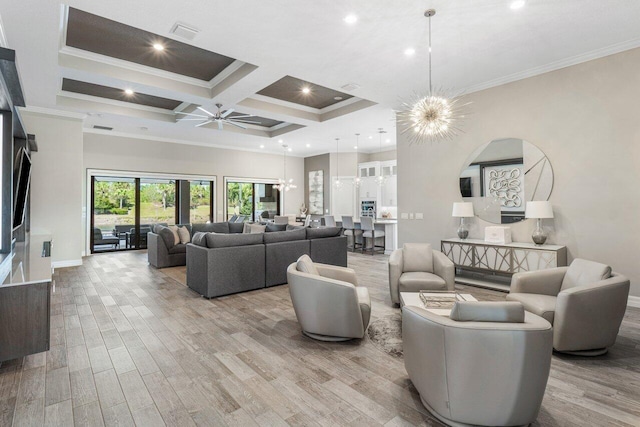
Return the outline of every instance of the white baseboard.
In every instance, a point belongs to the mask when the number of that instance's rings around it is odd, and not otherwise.
[[[640,308],[640,297],[634,296],[629,296],[628,299],[628,306],[636,308]]]
[[[68,267],[81,266],[82,264],[82,259],[77,259],[75,260],[68,260],[58,261],[52,262],[52,267],[55,268],[63,268]]]

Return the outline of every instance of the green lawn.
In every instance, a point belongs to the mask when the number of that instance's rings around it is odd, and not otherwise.
[[[175,219],[175,206],[168,206],[165,210],[160,204],[148,203],[141,203],[141,213],[140,218],[141,224],[158,223],[163,222],[174,223]],[[104,231],[112,230],[114,225],[133,225],[135,221],[135,212],[132,208],[127,215],[101,214],[94,215],[94,226]],[[209,220],[209,204],[201,205],[196,208],[191,210],[191,223],[203,223]]]

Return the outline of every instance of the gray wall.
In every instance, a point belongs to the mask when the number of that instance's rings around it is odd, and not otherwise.
[[[331,169],[330,154],[325,154],[304,158],[304,202],[308,210],[309,207],[309,171],[323,170],[323,176],[324,184],[323,188],[324,210],[330,209],[330,171]]]
[[[510,137],[522,138],[538,146],[550,158],[555,178],[550,200],[555,210],[555,220],[545,220],[546,227],[552,231],[549,242],[568,246],[569,261],[578,256],[610,264],[615,270],[631,278],[631,295],[640,296],[640,264],[638,260],[640,241],[640,123],[637,104],[640,97],[640,48],[468,95],[472,112],[464,122],[464,133],[451,141],[410,145],[401,134],[398,124],[398,165],[399,213],[424,213],[424,220],[399,220],[399,243],[418,241],[430,242],[438,248],[441,239],[454,236],[457,222],[451,216],[452,203],[460,200],[458,178],[467,156],[481,145],[495,139]],[[529,241],[534,222],[529,220],[512,225],[514,241]],[[470,237],[483,238],[484,227],[489,224],[474,218]]]

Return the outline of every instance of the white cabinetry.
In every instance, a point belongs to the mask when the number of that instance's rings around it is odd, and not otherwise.
[[[396,160],[389,160],[391,161],[359,163],[358,168],[360,181],[359,196],[359,200],[376,200],[378,214],[384,211],[393,211],[393,209],[387,209],[397,207],[397,164]],[[380,186],[377,179],[381,176],[385,178],[384,183]]]

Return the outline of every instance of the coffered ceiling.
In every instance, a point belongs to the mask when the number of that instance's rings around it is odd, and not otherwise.
[[[426,7],[438,10],[433,20],[433,84],[463,92],[479,90],[640,46],[640,2],[633,0],[526,0],[523,8],[511,9],[511,0],[351,1],[338,2],[327,0],[308,2],[246,0],[220,2],[200,1],[184,2],[71,0],[64,4],[48,0],[0,0],[0,14],[7,47],[16,50],[27,103],[31,107],[83,114],[86,132],[96,132],[94,125],[114,128],[110,133],[152,139],[253,150],[280,151],[279,140],[293,148],[292,155],[311,155],[335,150],[335,137],[341,138],[342,150],[353,151],[359,133],[359,151],[376,151],[380,148],[376,130],[382,127],[388,132],[383,142],[385,150],[395,144],[394,106],[427,88]],[[217,102],[236,111],[232,115],[255,115],[246,130],[204,126],[196,128],[193,121],[180,121],[178,112],[192,112],[199,106],[215,112]],[[355,23],[344,22],[348,13],[358,16]],[[178,24],[187,32],[171,32]]]

